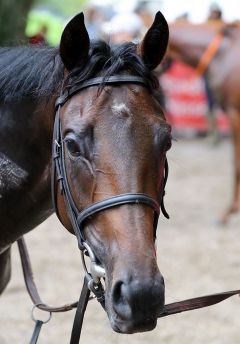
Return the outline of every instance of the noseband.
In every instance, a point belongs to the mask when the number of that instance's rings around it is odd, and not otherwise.
[[[85,82],[74,85],[65,89],[56,101],[56,111],[53,135],[53,147],[52,192],[54,209],[61,222],[56,203],[56,184],[60,183],[61,192],[64,196],[67,209],[75,235],[77,237],[79,249],[83,251],[87,250],[90,257],[94,255],[90,248],[86,243],[83,233],[83,225],[84,221],[89,219],[99,212],[118,206],[126,204],[144,204],[153,209],[154,213],[154,224],[153,222],[154,237],[156,237],[156,229],[160,212],[160,208],[165,216],[169,218],[163,203],[164,189],[166,184],[168,173],[167,159],[165,163],[165,173],[163,187],[163,193],[161,205],[151,197],[143,193],[126,193],[107,198],[95,203],[80,211],[76,206],[72,196],[68,181],[64,159],[64,149],[60,117],[60,109],[74,94],[78,93],[82,90],[92,86],[113,85],[117,86],[123,84],[140,84],[147,88],[147,86],[143,78],[137,76],[125,75],[115,75],[117,76],[112,76],[105,80],[103,77],[99,77],[91,79]]]

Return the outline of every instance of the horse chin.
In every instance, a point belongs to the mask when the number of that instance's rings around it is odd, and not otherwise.
[[[128,320],[123,320],[119,319],[116,317],[113,317],[109,318],[111,326],[114,331],[118,333],[127,334],[132,334],[142,332],[152,331],[156,326],[157,324],[157,318],[149,318],[142,321]]]

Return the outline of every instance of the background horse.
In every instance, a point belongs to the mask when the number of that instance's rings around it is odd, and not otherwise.
[[[0,211],[0,292],[4,289],[10,277],[10,247],[14,241],[46,219],[53,211],[50,188],[51,170],[51,150],[53,126],[55,114],[55,101],[63,88],[66,92],[70,88],[99,76],[103,81],[100,86],[91,86],[72,96],[63,106],[60,111],[66,172],[73,199],[80,211],[94,202],[123,193],[145,193],[160,203],[163,195],[165,155],[171,144],[170,127],[166,122],[159,103],[158,83],[151,71],[161,62],[168,43],[168,26],[162,14],[158,12],[152,25],[139,45],[129,43],[112,47],[103,42],[90,42],[84,23],[83,14],[79,14],[70,21],[64,30],[59,49],[36,47],[22,47],[0,49],[0,115],[1,119],[0,154]],[[126,333],[150,330],[156,326],[157,317],[164,305],[164,282],[157,266],[154,242],[154,213],[150,206],[142,204],[126,204],[108,210],[94,216],[85,223],[84,236],[99,261],[106,271],[106,309],[112,328],[116,331]],[[56,204],[61,221],[71,233],[73,230],[58,182],[56,186]],[[132,82],[110,85],[106,83],[109,77],[119,75],[131,78],[136,75],[144,81],[144,85]]]
[[[179,60],[188,64],[194,68],[199,67],[199,63],[204,53],[219,33],[221,31],[221,37],[219,46],[215,54],[207,66],[207,73],[210,87],[214,94],[215,100],[224,111],[228,114],[232,128],[234,151],[234,183],[233,198],[231,204],[222,217],[222,222],[226,222],[231,214],[239,210],[240,204],[240,77],[240,52],[239,48],[240,40],[240,30],[236,27],[225,27],[217,25],[196,25],[179,22],[170,25],[170,37],[168,54],[171,58]]]

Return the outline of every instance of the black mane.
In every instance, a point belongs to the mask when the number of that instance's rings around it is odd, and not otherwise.
[[[63,79],[63,71],[64,69],[57,49],[40,46],[19,46],[21,47],[7,48],[0,48],[0,102],[16,102],[26,97],[37,98],[42,97],[47,98],[59,89],[61,82]]]
[[[0,102],[15,102],[24,98],[29,97],[33,99],[50,99],[53,95],[57,95],[63,81],[64,73],[64,67],[59,54],[59,49],[46,47],[24,46],[26,47],[6,48],[0,49]],[[73,85],[74,83],[84,81],[99,75],[106,77],[116,74],[120,74],[125,72],[143,77],[146,83],[151,91],[158,89],[158,81],[143,63],[136,51],[136,45],[132,43],[127,43],[117,46],[110,46],[106,43],[102,41],[91,42],[88,62],[83,66],[76,67],[69,75],[66,81],[66,86]]]

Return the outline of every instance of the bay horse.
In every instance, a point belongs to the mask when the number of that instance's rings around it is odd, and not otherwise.
[[[215,52],[209,60],[207,65],[202,68],[206,68],[209,85],[213,93],[216,102],[229,116],[233,136],[234,158],[234,174],[233,197],[230,205],[222,217],[221,222],[226,223],[231,215],[240,210],[240,77],[240,52],[239,48],[240,40],[240,31],[239,27],[235,26],[220,24],[203,24],[199,25],[186,22],[177,22],[169,25],[170,31],[170,36],[168,50],[168,57],[179,60],[195,68],[199,68],[202,58],[209,47],[215,45]],[[219,43],[215,44],[218,39]]]
[[[0,167],[0,293],[4,290],[10,278],[10,252],[12,243],[46,219],[53,211],[51,195],[52,144],[56,99],[68,93],[59,111],[62,139],[53,143],[61,146],[64,156],[65,171],[73,201],[79,212],[97,202],[102,203],[118,195],[142,195],[141,201],[127,202],[90,216],[83,224],[83,236],[101,266],[105,269],[106,309],[113,330],[124,333],[131,333],[151,330],[156,326],[157,318],[164,306],[164,281],[157,265],[154,232],[155,212],[152,205],[160,204],[163,196],[166,153],[171,144],[171,131],[159,103],[159,87],[157,79],[152,71],[159,65],[166,51],[168,40],[168,25],[162,14],[158,12],[151,27],[139,45],[129,42],[116,46],[100,41],[90,41],[84,22],[83,13],[77,15],[65,26],[59,48],[27,46],[0,49]],[[60,178],[54,182],[55,203],[59,218],[69,232],[73,233],[73,227],[62,192]]]

